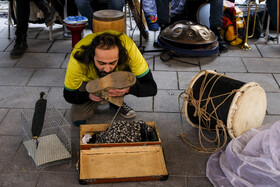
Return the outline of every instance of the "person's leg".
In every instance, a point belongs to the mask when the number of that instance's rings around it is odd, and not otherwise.
[[[123,11],[124,3],[125,5],[125,0],[110,0],[109,3],[108,7],[109,9]]]
[[[188,20],[186,15],[184,15],[185,6],[186,4],[186,0],[173,0],[171,1],[170,14],[170,24],[171,24],[177,21],[184,20]]]
[[[72,105],[70,114],[72,123],[77,126],[82,125],[80,124],[85,124],[89,118],[93,116],[95,111],[98,106],[98,104],[97,102],[89,101],[83,104],[74,104]]]
[[[210,0],[210,19],[209,17],[210,24],[210,28],[215,34],[218,38],[219,45],[219,49],[222,53],[222,51],[227,51],[228,49],[227,45],[226,44],[221,35],[221,31],[223,24],[222,18],[223,14],[223,0]]]
[[[159,30],[159,26],[157,22],[158,18],[157,13],[157,9],[155,0],[142,0],[142,6],[145,16],[149,30],[154,31],[155,31]]]
[[[276,29],[277,27],[277,0],[267,0],[266,3],[268,10],[269,16],[270,14],[270,19]],[[280,19],[279,22],[280,24]]]
[[[27,45],[27,36],[28,24],[30,12],[30,5],[29,1],[23,0],[16,0],[16,6],[17,4],[16,11],[16,23],[17,21],[16,31],[15,33],[16,37],[15,44],[10,54],[10,57],[14,59],[14,58],[18,58],[22,57],[28,46]]]
[[[157,14],[157,9],[155,0],[142,0],[142,7],[145,14]]]
[[[210,27],[214,27],[218,26],[222,27],[223,23],[222,19],[223,15],[223,0],[210,0]]]
[[[94,10],[91,5],[92,4],[92,0],[75,0],[76,5],[80,14],[83,16],[85,16],[88,20],[88,29],[89,27],[92,31],[93,14]]]
[[[17,28],[15,33],[17,37],[18,36],[27,35],[28,25],[29,18],[30,14],[30,5],[29,1],[23,0],[16,0],[16,12]]]
[[[98,103],[93,101],[89,101],[83,104],[74,104],[72,105],[70,114],[71,120],[74,125],[78,126],[82,124],[85,124],[87,120],[88,119],[94,115],[94,113],[98,106]],[[86,82],[83,82],[83,83],[79,89],[79,91],[84,92],[86,91]]]
[[[44,14],[45,23],[47,27],[51,25],[55,22],[56,18],[58,15],[58,14],[55,9],[48,4],[49,3],[44,0],[33,0],[33,1],[36,5]]]
[[[170,23],[170,8],[169,4],[170,0],[156,0],[156,6],[158,10],[161,10],[157,12],[158,16],[158,23],[161,28],[162,29],[163,29],[169,25]]]

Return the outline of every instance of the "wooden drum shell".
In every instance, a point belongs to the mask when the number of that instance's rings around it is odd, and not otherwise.
[[[94,12],[93,17],[93,31],[94,33],[109,30],[120,31],[118,32],[126,33],[126,29],[125,22],[124,13],[120,11],[116,10],[102,10]]]
[[[225,85],[222,87],[227,87],[227,90],[233,89],[238,89],[238,91],[232,95],[230,97],[217,111],[220,121],[221,119],[226,127],[228,133],[231,138],[235,138],[239,136],[251,128],[256,128],[262,125],[266,111],[267,105],[267,101],[265,92],[263,88],[259,86],[259,84],[255,82],[244,83],[240,81],[232,79],[228,77],[224,77],[222,82],[219,83],[220,79],[215,83],[218,84]],[[214,76],[218,75],[216,72],[207,70],[208,71],[202,71],[193,77],[185,92],[184,112],[187,121],[191,126],[195,127],[199,127],[198,122],[198,117],[194,117],[193,107],[189,101],[191,93],[198,92],[198,83],[201,78],[205,77],[206,73]],[[211,96],[211,97],[215,97],[215,91],[218,95],[224,92],[220,90],[215,90]],[[216,124],[217,121],[211,117],[211,129],[214,129],[213,124]],[[201,98],[203,99],[208,98],[204,96],[210,93],[206,91]],[[213,111],[210,105],[207,105],[207,108],[209,108],[208,113]],[[222,101],[216,101],[215,105],[217,106]],[[193,95],[197,100],[197,94]],[[204,105],[201,105],[200,108],[204,108]],[[209,84],[208,88],[213,85]]]

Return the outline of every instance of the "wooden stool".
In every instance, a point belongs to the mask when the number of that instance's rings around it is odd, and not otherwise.
[[[109,30],[113,30],[121,32],[126,33],[125,23],[124,14],[123,12],[116,10],[101,10],[93,13],[93,32],[99,32]]]

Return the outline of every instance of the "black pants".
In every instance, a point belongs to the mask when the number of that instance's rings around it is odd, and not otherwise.
[[[16,17],[17,26],[15,34],[18,37],[20,37],[27,34],[28,27],[28,23],[30,14],[30,5],[29,0],[16,0],[17,8],[16,6],[16,11],[17,19]]]
[[[16,17],[17,28],[15,33],[17,37],[20,37],[27,34],[29,18],[30,14],[30,0],[15,0],[16,2],[17,8],[16,6],[16,11],[17,19]],[[52,3],[54,7],[59,14],[61,18],[64,18],[64,9],[65,1],[63,0],[53,0]],[[68,0],[67,3],[67,16],[71,16],[79,14],[78,13],[77,8],[75,4],[74,0]],[[42,1],[40,0],[32,0],[33,1]]]

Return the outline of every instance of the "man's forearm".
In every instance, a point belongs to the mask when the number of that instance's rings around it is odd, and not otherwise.
[[[157,92],[157,86],[150,71],[146,75],[140,78],[137,78],[135,85],[133,85],[130,89],[128,94],[130,94],[134,95],[138,97],[142,97],[155,96]],[[89,97],[89,93],[85,91],[86,92],[82,92],[78,90],[72,91],[70,91],[64,88],[64,95],[63,95],[66,101],[73,104],[82,104],[90,100]]]
[[[85,91],[86,92],[81,92],[78,90],[72,91],[66,90],[64,87],[64,95],[63,95],[66,101],[73,104],[81,104],[85,103],[85,102],[90,100],[89,97],[89,93]]]
[[[155,96],[157,92],[157,86],[154,80],[151,72],[149,70],[148,74],[143,77],[139,78],[137,78],[136,83],[136,84],[131,87],[129,91],[129,94],[136,95],[134,96],[140,97]]]

